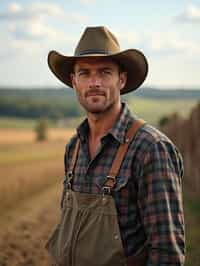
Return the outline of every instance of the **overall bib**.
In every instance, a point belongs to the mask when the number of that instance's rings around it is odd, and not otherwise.
[[[116,207],[111,192],[114,187],[116,182],[115,177],[119,170],[129,144],[135,135],[138,129],[144,122],[141,120],[136,120],[126,134],[126,143],[120,145],[113,163],[109,174],[100,194],[92,194],[76,192],[71,189],[71,183],[73,178],[73,174],[79,150],[80,140],[78,139],[74,150],[68,174],[66,188],[64,194],[62,212],[60,222],[53,232],[46,246],[53,260],[53,266],[125,266],[130,265],[132,266],[145,265],[145,261],[144,257],[132,259],[132,257],[126,258],[124,254],[118,221]]]

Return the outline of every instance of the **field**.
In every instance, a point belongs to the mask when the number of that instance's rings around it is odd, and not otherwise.
[[[180,99],[171,100],[167,99],[167,100],[163,99],[157,100],[151,99],[147,99],[140,97],[135,97],[128,100],[128,101],[131,111],[137,115],[154,125],[157,125],[158,122],[161,117],[172,114],[172,113],[177,112],[180,116],[184,118],[188,116],[190,112],[192,107],[197,103],[197,100],[191,99],[190,100]]]
[[[63,177],[64,173],[63,160],[63,156],[66,142],[74,132],[74,130],[58,129],[49,129],[48,141],[40,142],[35,142],[35,133],[28,127],[21,129],[17,126],[14,128],[0,128],[0,214],[1,218],[0,223],[1,228],[0,239],[0,265],[27,265],[49,265],[47,253],[44,248],[44,244],[50,231],[55,223],[55,219],[60,216],[55,214],[59,209],[59,194],[62,188]]]
[[[60,193],[62,189],[63,173],[64,175],[63,158],[65,144],[74,132],[74,129],[54,128],[50,127],[48,134],[48,140],[44,142],[36,142],[33,128],[35,124],[35,120],[28,120],[10,119],[5,118],[0,120],[0,214],[1,218],[0,223],[1,228],[0,237],[0,266],[45,266],[50,265],[49,258],[44,246],[49,234],[59,217],[59,209]],[[200,231],[199,227],[200,221],[199,201],[192,198],[185,188],[184,198],[185,208],[187,243],[187,266],[200,266],[200,254],[199,250],[200,236]],[[172,102],[166,101],[159,102],[152,100],[143,100],[138,98],[135,100],[130,100],[129,105],[136,114],[149,122],[156,124],[160,116],[168,114],[175,111],[180,111],[181,115],[187,116],[195,101],[176,101]],[[77,120],[72,123],[76,124]]]

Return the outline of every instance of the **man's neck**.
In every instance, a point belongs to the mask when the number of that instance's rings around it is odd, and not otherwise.
[[[90,130],[90,138],[93,139],[100,139],[105,135],[107,134],[110,129],[111,129],[118,118],[120,114],[121,110],[121,103],[120,103],[111,109],[107,112],[100,114],[93,114],[89,113],[87,116],[88,118],[88,122]]]

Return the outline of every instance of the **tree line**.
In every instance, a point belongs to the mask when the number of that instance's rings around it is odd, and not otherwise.
[[[45,117],[51,119],[57,119],[69,117],[77,117],[81,115],[82,111],[78,104],[77,104],[76,100],[71,97],[67,99],[60,101],[57,99],[49,101],[33,99],[28,98],[8,97],[0,97],[0,116],[13,117],[30,118],[34,118]]]

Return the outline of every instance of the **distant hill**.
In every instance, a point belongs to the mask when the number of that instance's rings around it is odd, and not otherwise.
[[[160,98],[165,99],[200,99],[200,87],[198,91],[198,89],[157,89],[144,87],[135,91],[133,94],[137,96],[140,96],[145,98],[158,99]]]
[[[78,103],[74,90],[70,88],[31,88],[27,89],[11,88],[0,88],[0,117],[8,117],[29,118],[33,119],[41,117],[44,117],[57,120],[67,118],[76,118],[84,115],[84,112]],[[136,91],[123,96],[123,100],[127,101],[133,113],[156,125],[159,117],[167,115],[172,112],[177,112],[185,116],[192,107],[200,98],[200,90],[177,90],[165,90],[149,88],[141,88]]]
[[[3,97],[14,98],[19,99],[28,99],[41,101],[46,102],[48,102],[54,99],[54,101],[63,101],[67,98],[74,98],[75,94],[73,90],[72,89],[62,88],[26,88],[28,89],[22,88],[24,89],[18,88],[1,88],[0,86],[0,98]]]
[[[35,118],[41,117],[45,117],[55,119],[66,117],[79,117],[82,111],[75,98],[75,94],[73,90],[59,89],[54,89],[46,88],[38,89],[34,88],[30,89],[4,88],[4,89],[0,88],[0,116],[9,117]]]
[[[49,99],[53,99],[56,101],[62,101],[66,99],[67,98],[73,98],[76,96],[75,95],[74,91],[70,88],[26,88],[28,89],[22,88],[24,89],[18,88],[11,88],[7,87],[7,88],[0,87],[0,97],[14,97],[35,99],[45,101],[45,102],[51,100]],[[127,94],[128,98],[136,96],[153,99],[200,99],[200,87],[198,91],[198,89],[194,89],[190,88],[186,89],[159,89],[144,87],[142,87],[134,92]]]

